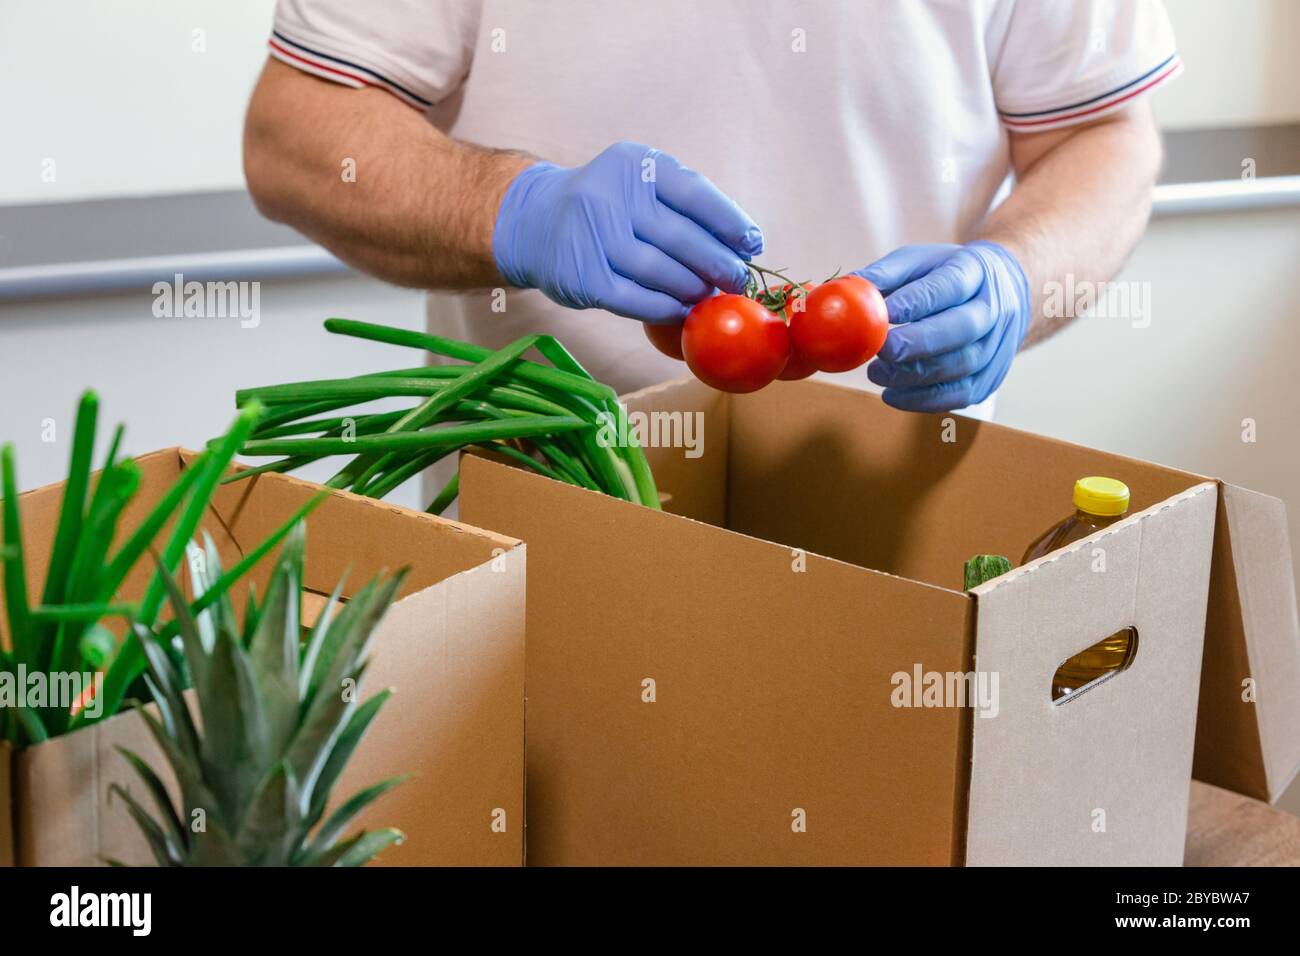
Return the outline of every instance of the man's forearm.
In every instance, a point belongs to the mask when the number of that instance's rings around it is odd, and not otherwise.
[[[324,81],[272,60],[260,79],[249,108],[244,143],[245,172],[253,198],[264,215],[293,226],[358,269],[397,284],[421,288],[475,288],[503,284],[491,252],[496,213],[508,184],[532,159],[517,153],[481,149],[450,139],[397,99],[378,89],[355,90]]]
[[[1069,323],[1073,315],[1049,316],[1043,314],[1044,288],[1048,282],[1063,282],[1068,274],[1078,281],[1104,281],[1115,275],[1143,233],[1150,213],[1152,187],[1158,174],[1162,156],[1159,135],[1144,103],[1118,115],[1080,129],[1022,137],[1012,145],[1018,181],[1010,197],[990,216],[979,237],[1002,244],[1017,256],[1026,272],[1034,299],[1034,319],[1024,343],[1028,346],[1041,341]]]

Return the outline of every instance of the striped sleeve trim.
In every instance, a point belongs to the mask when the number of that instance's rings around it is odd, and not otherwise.
[[[1105,93],[1068,105],[1045,110],[1026,112],[998,111],[1003,123],[1013,130],[1035,130],[1095,118],[1107,112],[1117,109],[1137,97],[1172,79],[1182,71],[1182,62],[1176,51],[1156,66],[1134,79]]]
[[[310,48],[290,39],[279,31],[274,31],[268,43],[272,56],[290,65],[326,79],[356,88],[375,87],[386,90],[414,108],[423,112],[433,105],[431,101],[422,97],[405,87],[367,67]]]

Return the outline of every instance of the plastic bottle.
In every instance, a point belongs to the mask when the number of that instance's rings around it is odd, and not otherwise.
[[[1107,477],[1094,476],[1077,479],[1073,491],[1074,513],[1053,526],[1031,544],[1021,562],[1026,563],[1088,536],[1120,520],[1127,511],[1130,498],[1129,489],[1123,482]],[[1082,651],[1062,664],[1053,678],[1052,699],[1056,701],[1093,682],[1128,665],[1137,647],[1132,630],[1126,629],[1110,636]]]

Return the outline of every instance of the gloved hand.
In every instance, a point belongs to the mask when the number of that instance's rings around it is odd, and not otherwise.
[[[523,170],[507,188],[494,226],[493,251],[498,270],[514,286],[538,289],[557,303],[574,308],[600,308],[649,323],[681,322],[693,304],[713,294],[714,286],[728,292],[743,292],[748,275],[741,259],[759,255],[763,246],[762,234],[753,221],[705,177],[685,167],[670,155],[633,142],[611,145],[585,166],[565,168],[541,161]]]
[[[1001,385],[1031,323],[1032,300],[1025,272],[1014,255],[998,243],[977,241],[965,245],[927,244],[901,247],[858,272],[885,292],[891,328],[877,359],[866,368],[869,380],[885,389],[882,397],[887,404],[907,411],[932,412],[959,409],[985,400]]]

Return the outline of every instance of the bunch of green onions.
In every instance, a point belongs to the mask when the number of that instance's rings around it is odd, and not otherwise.
[[[328,332],[422,350],[461,363],[419,366],[340,379],[306,381],[240,390],[235,399],[240,408],[257,401],[268,409],[239,451],[246,456],[276,458],[226,480],[240,480],[262,472],[288,472],[332,455],[353,456],[325,485],[380,499],[440,460],[465,448],[486,447],[550,478],[658,509],[658,494],[646,458],[626,423],[614,390],[596,381],[553,336],[528,335],[497,351],[441,337],[334,317],[324,323]],[[356,413],[351,407],[391,398],[414,398],[417,403],[403,410]],[[458,474],[436,496],[426,510],[440,515],[459,493]],[[523,357],[533,348],[549,365]]]
[[[124,540],[114,547],[124,515],[141,493],[143,473],[135,461],[120,454],[124,432],[118,425],[98,478],[91,471],[100,402],[92,390],[80,398],[73,434],[70,462],[42,589],[28,593],[27,574],[33,558],[25,550],[14,448],[7,443],[0,450],[0,565],[4,586],[4,637],[0,638],[0,675],[45,674],[50,687],[56,675],[104,671],[102,695],[94,714],[55,702],[29,707],[17,700],[0,704],[0,739],[25,747],[116,714],[148,662],[138,638],[129,632],[121,641],[101,622],[122,617],[152,629],[164,607],[166,575],[175,571],[206,514],[212,496],[240,444],[246,440],[262,410],[254,403],[242,409],[226,433],[184,470]],[[195,614],[230,591],[321,499],[318,495],[220,578],[192,608]],[[118,592],[134,569],[150,559],[157,567],[141,599],[135,602],[121,602]],[[175,621],[159,625],[158,639],[166,644],[176,632]]]

